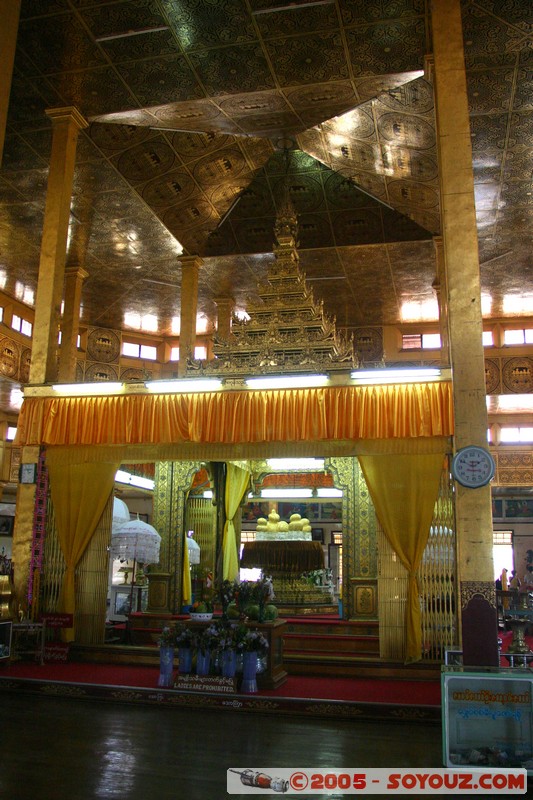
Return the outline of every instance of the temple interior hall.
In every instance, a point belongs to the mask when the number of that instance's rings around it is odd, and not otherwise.
[[[533,434],[532,91],[533,9],[526,0],[0,0],[0,645],[1,789],[12,796],[74,798],[203,796],[225,792],[227,768],[346,767],[510,767],[533,773]],[[508,696],[509,727],[486,723],[479,696]],[[23,791],[17,784],[26,762],[35,765]]]

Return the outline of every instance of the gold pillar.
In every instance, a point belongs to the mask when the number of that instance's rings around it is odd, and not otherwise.
[[[235,302],[233,298],[216,298],[214,302],[216,303],[218,315],[217,326],[217,337],[227,341],[231,334],[231,327],[232,317],[235,306]]]
[[[65,291],[63,321],[61,326],[62,334],[58,372],[58,380],[62,383],[74,383],[76,370],[77,340],[78,335],[82,286],[89,273],[80,267],[67,267],[65,271]]]
[[[0,0],[0,17],[2,21],[0,28],[0,166],[2,161],[6,125],[8,110],[17,37],[21,0]]]
[[[181,606],[184,533],[185,512],[187,496],[195,474],[201,467],[200,462],[181,461],[183,462],[157,462],[153,500],[153,516],[152,523],[161,537],[159,566],[150,567],[149,574],[153,576],[154,585],[149,610],[150,614],[161,609],[161,605],[167,600],[169,613],[180,613]],[[152,578],[148,579],[152,585]]]
[[[461,15],[460,0],[435,0],[432,4],[432,24],[435,67],[435,87],[444,256],[447,282],[447,300],[455,414],[455,450],[470,444],[487,446],[487,419],[479,267],[470,130]],[[491,487],[471,489],[457,485],[456,514],[459,586],[464,660],[466,664],[493,666],[498,664],[492,545]]]
[[[179,342],[180,354],[178,365],[178,377],[186,374],[188,356],[194,357],[194,349],[196,338],[196,325],[198,294],[198,277],[199,269],[203,262],[198,256],[181,256],[180,261],[182,269],[181,292],[180,331],[180,338]]]
[[[13,534],[12,555],[14,570],[14,589],[16,606],[22,608],[26,616],[29,610],[27,600],[30,572],[33,537],[33,529],[37,483],[19,483],[17,488],[15,521]],[[37,464],[39,459],[39,447],[24,447],[22,451],[21,464]]]
[[[366,621],[376,620],[378,611],[377,600],[377,522],[374,508],[358,460],[354,457],[333,457],[326,460],[326,468],[334,477],[335,486],[343,491],[342,508],[342,598],[343,618],[348,619]]]
[[[441,343],[441,356],[443,364],[450,365],[450,360],[449,328],[447,298],[448,294],[447,289],[447,277],[445,268],[444,247],[442,237],[436,236],[433,240],[435,248],[436,268],[436,277],[433,286],[438,300]]]
[[[70,208],[78,131],[87,126],[87,122],[74,107],[46,110],[52,122],[53,130],[52,144],[38,278],[30,373],[30,384],[41,384],[56,380],[57,368],[58,326],[63,286]]]

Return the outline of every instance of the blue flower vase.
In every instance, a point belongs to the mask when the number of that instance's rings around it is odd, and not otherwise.
[[[243,655],[243,677],[241,685],[241,693],[256,693],[258,690],[256,677],[257,675],[257,652],[253,651],[254,652],[245,652]]]
[[[173,687],[173,672],[174,648],[170,646],[160,646],[160,672],[158,682],[158,687]]]
[[[178,647],[179,673],[182,674],[190,674],[192,670],[192,657],[193,655],[192,648],[188,647]]]
[[[196,674],[199,676],[205,676],[209,674],[210,668],[210,653],[206,652],[202,653],[199,649],[197,653],[196,668]]]
[[[229,649],[231,650],[224,650],[222,653],[221,663],[222,665],[222,677],[234,678],[236,673],[237,663],[236,651]]]

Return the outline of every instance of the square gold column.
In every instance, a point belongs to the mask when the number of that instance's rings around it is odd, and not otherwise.
[[[435,69],[435,86],[442,217],[443,250],[446,281],[450,353],[453,377],[455,430],[454,449],[473,444],[483,446],[487,444],[487,418],[479,263],[470,128],[460,2],[456,0],[432,0],[432,23]],[[492,519],[490,486],[473,489],[457,485],[456,515],[459,594],[461,613],[463,660],[466,665],[496,666],[498,662],[497,629],[492,552]]]
[[[180,256],[182,272],[181,292],[180,329],[178,375],[182,376],[186,374],[188,356],[193,357],[196,338],[196,322],[198,299],[198,276],[200,267],[203,262],[198,256]]]
[[[70,209],[78,132],[87,125],[87,121],[74,107],[46,110],[53,127],[52,147],[44,219],[35,310],[30,377],[30,384],[43,384],[57,379],[58,327],[63,288]]]
[[[5,133],[15,54],[18,30],[21,0],[0,0],[0,17],[1,21],[0,30],[0,166],[2,161]]]
[[[68,267],[65,271],[65,291],[63,319],[61,326],[62,336],[58,372],[59,382],[66,383],[74,382],[76,371],[77,340],[78,336],[82,285],[84,280],[88,277],[89,273],[80,267]]]

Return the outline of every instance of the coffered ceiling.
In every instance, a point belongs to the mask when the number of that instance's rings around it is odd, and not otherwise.
[[[301,264],[318,298],[343,329],[399,323],[404,303],[433,301],[435,272],[433,236],[440,233],[438,174],[431,66],[430,15],[425,0],[325,0],[289,3],[273,0],[23,0],[0,186],[0,273],[8,293],[31,297],[36,288],[51,136],[45,109],[75,105],[91,124],[79,137],[67,261],[88,270],[82,298],[84,324],[123,329],[125,312],[157,315],[159,334],[169,335],[180,308],[179,253],[198,254],[205,260],[200,273],[199,312],[210,322],[216,320],[216,298],[231,296],[243,310],[272,259],[274,214],[281,187],[287,184],[299,219]],[[462,3],[483,295],[491,299],[490,316],[514,313],[509,297],[533,295],[531,249],[533,142],[533,15],[530,0],[480,0]]]

